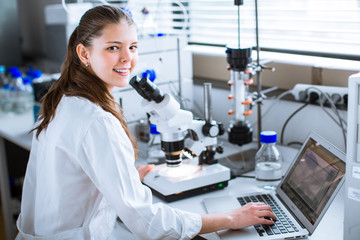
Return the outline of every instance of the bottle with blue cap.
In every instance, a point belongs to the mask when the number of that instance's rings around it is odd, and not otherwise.
[[[8,69],[8,77],[11,78],[11,74],[16,71],[19,71],[19,67],[15,66],[10,66]]]
[[[0,111],[5,112],[11,112],[12,107],[12,103],[11,103],[9,98],[10,90],[10,86],[7,78],[5,72],[6,72],[6,68],[4,65],[0,65]]]
[[[34,96],[33,91],[32,82],[31,78],[27,77],[24,77],[23,80],[24,90],[23,95],[25,103],[26,110],[30,110],[33,109],[34,101]]]
[[[255,171],[256,179],[262,181],[276,181],[281,179],[282,175],[282,158],[280,153],[276,146],[277,138],[277,133],[274,131],[262,131],[260,134],[260,138],[261,146],[255,156]]]
[[[43,78],[42,74],[43,76],[43,74],[41,70],[32,70],[31,72],[32,82],[36,83],[40,83],[44,81]]]
[[[7,83],[8,85],[8,80],[5,73],[6,71],[6,67],[4,65],[0,65],[0,88],[4,87]]]
[[[10,93],[13,104],[13,111],[16,113],[23,113],[27,111],[27,104],[28,100],[26,96],[26,88],[24,84],[22,76],[22,72],[18,70],[14,70],[11,72],[10,89]]]
[[[0,89],[0,110],[5,113],[9,113],[12,112],[13,108],[13,105],[12,100],[10,97],[10,85],[11,84],[7,83]]]

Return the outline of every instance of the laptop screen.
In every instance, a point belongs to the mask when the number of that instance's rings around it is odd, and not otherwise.
[[[287,174],[280,187],[285,194],[298,208],[311,224],[315,224],[321,213],[339,184],[345,173],[345,163],[333,153],[312,138],[309,138],[291,169]]]

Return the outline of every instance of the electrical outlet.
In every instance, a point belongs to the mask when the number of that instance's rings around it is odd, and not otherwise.
[[[330,106],[328,99],[331,99],[338,108],[345,109],[347,108],[347,104],[348,88],[346,87],[327,86],[321,85],[301,84],[297,84],[292,88],[292,93],[296,101],[305,102],[316,104],[320,105],[320,100],[324,106]],[[323,95],[325,94],[329,97],[327,98]]]

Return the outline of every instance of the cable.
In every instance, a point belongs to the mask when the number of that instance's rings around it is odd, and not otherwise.
[[[70,13],[66,5],[65,0],[62,0],[62,5],[65,11],[69,14],[70,14]]]
[[[255,176],[241,175],[240,175],[236,177],[249,178],[255,178]]]
[[[304,104],[292,113],[286,120],[281,130],[281,134],[280,137],[281,135],[280,139],[281,139],[280,143],[283,144],[283,137],[285,128],[291,119],[292,118],[300,111],[308,105],[310,104],[308,103],[306,103]]]
[[[337,116],[338,120],[337,120],[328,112],[320,98],[319,96],[319,100],[320,106],[325,113],[340,127],[343,133],[345,148],[346,146],[346,130],[344,126],[345,125],[347,125],[347,123],[340,115],[338,110],[335,105],[333,101],[329,96],[319,89],[315,87],[310,87],[305,90],[308,95],[309,90],[314,89],[320,92],[321,95],[326,98],[326,99],[330,104],[330,106],[335,115]],[[283,144],[283,142],[284,130],[290,119],[301,110],[309,104],[307,103],[298,108],[293,114],[291,114],[285,122],[283,127],[281,131],[281,144]],[[293,92],[290,90],[279,95],[269,108],[264,114],[264,116],[267,114],[277,101],[281,99],[284,96]]]
[[[199,104],[195,101],[194,100],[193,105],[194,107],[193,112],[195,111],[196,114],[196,111],[199,117],[200,119],[201,117],[199,116],[204,116],[204,114],[203,107],[199,106]]]
[[[287,142],[287,146],[294,145],[299,145],[300,147],[304,144],[303,143],[295,141],[293,141],[288,143]]]
[[[174,98],[178,101],[181,106],[183,106],[183,109],[188,110],[188,104],[185,102],[191,102],[190,99],[183,97],[178,94],[178,89],[175,85],[175,83],[178,81],[168,81],[167,85],[168,85],[170,92]]]
[[[326,111],[325,111],[338,125],[341,129],[343,133],[344,142],[345,148],[346,149],[347,142],[346,141],[346,130],[344,126],[344,124],[347,125],[346,121],[340,116],[339,112],[334,103],[332,99],[320,89],[315,87],[310,87],[306,89],[306,93],[307,92],[311,89],[314,89],[318,91],[329,101],[331,108],[336,116],[338,117],[339,122],[338,122]],[[322,108],[323,109],[325,110],[324,106],[322,101],[319,101]]]
[[[288,90],[284,92],[277,96],[270,106],[269,107],[262,115],[261,117],[263,118],[268,114],[275,104],[276,103],[282,98],[287,95],[292,94],[292,91],[290,90]],[[257,120],[250,126],[253,128],[254,128],[256,124],[257,126],[257,121],[259,120]]]
[[[320,102],[320,105],[321,107],[327,115],[331,118],[332,118],[333,121],[340,127],[341,127],[340,123],[328,112],[322,102]],[[345,126],[346,125],[347,127],[347,122],[340,116]]]

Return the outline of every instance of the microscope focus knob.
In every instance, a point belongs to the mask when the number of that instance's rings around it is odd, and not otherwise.
[[[209,122],[208,122],[203,126],[202,131],[205,136],[214,137],[218,136],[220,131],[218,126],[217,124],[213,124]]]
[[[218,135],[220,136],[224,134],[225,133],[225,129],[223,123],[219,122],[218,125],[219,130],[219,134]]]
[[[217,146],[216,148],[216,152],[222,154],[224,151],[223,147],[221,146]]]

